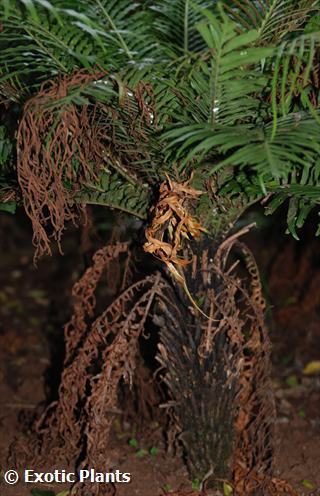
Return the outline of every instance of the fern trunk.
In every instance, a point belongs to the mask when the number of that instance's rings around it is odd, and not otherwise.
[[[274,404],[270,381],[270,346],[263,319],[264,304],[255,263],[249,250],[234,235],[220,244],[213,245],[206,237],[197,246],[197,252],[185,273],[187,285],[196,303],[208,317],[202,315],[180,287],[175,285],[161,304],[162,322],[158,359],[166,370],[164,378],[171,398],[167,406],[172,410],[173,432],[183,445],[186,460],[192,479],[197,479],[201,487],[221,487],[223,481],[228,481],[235,489],[235,494],[255,494],[255,490],[263,494],[272,477]]]

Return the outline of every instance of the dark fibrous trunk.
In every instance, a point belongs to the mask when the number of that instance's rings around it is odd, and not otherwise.
[[[201,487],[219,487],[223,481],[229,481],[238,494],[263,494],[264,488],[271,484],[272,476],[274,405],[270,379],[270,347],[268,335],[264,323],[264,304],[258,274],[254,260],[248,249],[238,241],[237,234],[216,246],[205,238],[191,253],[193,258],[185,273],[187,285],[195,301],[194,305],[180,287],[167,291],[166,296],[159,304],[161,334],[158,358],[165,371],[164,380],[167,385],[171,399],[166,406],[172,410],[173,426],[183,446],[191,477],[200,481]],[[196,307],[200,305],[206,316],[202,315]]]

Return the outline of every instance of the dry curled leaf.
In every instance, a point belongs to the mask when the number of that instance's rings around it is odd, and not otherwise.
[[[182,238],[191,239],[198,239],[202,233],[207,231],[189,212],[190,202],[204,193],[189,186],[192,176],[186,181],[179,183],[171,179],[167,175],[167,180],[162,183],[160,187],[160,196],[158,201],[153,209],[154,213],[151,225],[146,229],[145,233],[147,241],[144,246],[144,250],[148,253],[152,253],[162,261],[170,268],[170,264],[182,267],[191,262],[180,256],[179,253],[182,249]]]
[[[207,317],[202,311],[192,297],[187,287],[184,275],[180,269],[191,262],[191,261],[178,254],[182,251],[183,246],[182,242],[183,238],[188,239],[196,239],[200,238],[201,232],[207,232],[205,228],[190,214],[190,204],[199,196],[203,194],[203,191],[197,190],[189,186],[193,176],[192,174],[189,179],[180,183],[173,180],[167,176],[167,180],[162,183],[160,187],[160,196],[158,202],[153,208],[154,214],[151,225],[146,229],[145,234],[147,241],[144,245],[145,252],[152,254],[165,263],[169,271],[173,277],[184,289],[193,306],[201,313]]]

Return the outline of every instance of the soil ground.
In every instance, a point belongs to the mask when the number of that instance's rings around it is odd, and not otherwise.
[[[0,419],[0,465],[1,471],[0,496],[28,496],[34,488],[46,490],[51,489],[57,494],[68,487],[63,485],[18,484],[14,486],[4,485],[3,473],[13,467],[7,460],[10,445],[14,439],[21,437],[29,419],[39,414],[56,390],[61,370],[63,351],[63,324],[70,317],[71,309],[70,297],[72,284],[80,275],[83,269],[83,258],[79,252],[79,234],[72,232],[66,236],[64,258],[56,252],[52,257],[41,260],[35,269],[32,260],[33,253],[30,230],[22,223],[20,227],[8,216],[2,216],[0,226],[0,396],[1,400]],[[247,240],[253,249],[262,270],[262,276],[268,300],[268,321],[273,343],[273,379],[278,409],[276,475],[287,480],[302,495],[320,495],[320,374],[308,375],[303,372],[309,362],[320,360],[320,242],[307,235],[303,245],[277,233],[269,233],[268,240],[261,231]],[[158,496],[178,490],[193,491],[182,458],[166,454],[160,428],[156,422],[148,427],[148,436],[136,431],[134,423],[121,424],[120,420],[115,422],[112,444],[108,455],[115,469],[131,473],[132,483],[117,485],[117,496]],[[51,470],[57,467],[46,467]]]

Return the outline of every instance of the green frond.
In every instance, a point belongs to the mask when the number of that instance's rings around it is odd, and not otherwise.
[[[10,5],[9,15],[5,18],[2,14],[3,29],[0,34],[0,85],[7,81],[19,81],[27,93],[32,92],[32,88],[47,79],[51,79],[59,74],[69,73],[78,68],[84,67],[89,68],[94,66],[97,62],[97,54],[103,50],[95,38],[94,31],[90,33],[76,25],[69,14],[58,11],[60,16],[56,17],[58,10],[38,9],[36,17],[33,10],[26,9],[17,2],[13,1]]]
[[[320,126],[312,117],[306,116],[301,113],[288,116],[279,120],[276,137],[272,137],[272,122],[262,126],[256,126],[240,124],[236,126],[213,126],[196,125],[183,127],[166,133],[165,138],[172,141],[166,146],[172,147],[182,143],[178,149],[177,156],[179,157],[187,153],[185,161],[191,162],[195,160],[200,164],[204,159],[210,163],[210,156],[212,161],[216,161],[216,165],[211,168],[211,174],[227,166],[233,166],[240,170],[247,169],[255,173],[260,179],[263,185],[268,174],[275,180],[286,179],[292,170],[301,170],[306,163],[311,163],[320,152],[319,134]]]
[[[252,120],[257,116],[262,103],[261,95],[267,84],[268,79],[263,73],[261,61],[273,54],[273,49],[268,47],[262,48],[255,48],[254,43],[257,38],[257,32],[253,30],[241,35],[237,33],[235,24],[223,16],[220,20],[208,10],[203,12],[204,19],[197,27],[206,44],[206,50],[202,50],[202,55],[196,59],[185,59],[184,63],[179,66],[176,79],[172,84],[174,92],[180,100],[180,105],[184,110],[184,114],[178,114],[175,120],[180,123],[189,122],[198,123],[203,132],[204,121],[208,123],[209,127],[216,124],[223,125],[231,125]],[[177,138],[171,144],[179,143],[180,131],[170,132],[163,137]],[[185,140],[185,144],[181,151],[194,143],[191,133],[190,142]]]
[[[297,239],[299,239],[297,232],[303,225],[310,212],[315,209],[319,210],[320,200],[320,155],[313,154],[313,157],[306,158],[303,164],[298,168],[292,168],[291,173],[284,179],[276,180],[270,175],[265,177],[265,181],[263,185],[266,195],[264,199],[265,213],[269,215],[273,214],[285,202],[288,206],[287,223],[289,232]],[[261,184],[258,177],[248,174],[245,171],[235,174],[233,170],[227,167],[225,176],[222,180],[218,194],[219,198],[227,197],[234,202],[241,198],[245,197],[249,203],[261,199]],[[319,230],[318,234],[320,234],[320,223]]]
[[[319,5],[317,1],[313,0],[260,0],[256,1],[252,0],[224,0],[224,5],[226,10],[232,19],[236,22],[240,29],[244,31],[254,28],[258,31],[259,43],[279,42],[287,37],[293,32],[297,31],[308,22],[310,18],[315,12],[319,11]]]
[[[92,184],[83,189],[76,195],[75,200],[78,203],[93,204],[114,208],[135,216],[141,219],[146,219],[148,210],[150,193],[147,185],[143,186],[138,186],[127,181],[119,174],[106,169],[100,176],[98,184]]]
[[[69,73],[82,68],[89,70],[98,67],[107,71],[120,71],[125,65],[143,62],[153,48],[146,41],[148,26],[145,15],[139,11],[138,4],[125,0],[118,1],[92,0],[57,0],[51,1],[35,0],[27,2],[20,0],[13,0],[0,6],[0,17],[3,27],[0,33],[0,85],[7,81],[11,82],[18,80],[28,93],[43,81],[59,74]]]
[[[276,57],[273,63],[272,94],[272,104],[274,124],[273,134],[277,133],[276,132],[278,114],[283,116],[300,109],[309,110],[316,120],[318,119],[317,114],[315,109],[319,107],[320,101],[319,69],[320,43],[320,31],[315,33],[305,34],[297,36],[291,40],[283,42],[278,49]]]
[[[320,153],[313,162],[306,161],[302,170],[290,176],[287,181],[273,187],[273,196],[271,200],[267,205],[266,210],[267,215],[273,214],[277,208],[287,200],[289,201],[287,217],[288,231],[292,234],[295,239],[299,239],[297,230],[302,227],[307,217],[313,209],[320,207]],[[319,222],[318,234],[320,234],[320,224]]]
[[[195,25],[202,19],[202,10],[208,8],[213,9],[217,3],[215,0],[211,1],[205,0],[156,0],[151,4],[150,8],[156,15],[152,28],[159,41],[165,48],[173,59],[189,52],[198,52],[204,47],[204,43]]]

